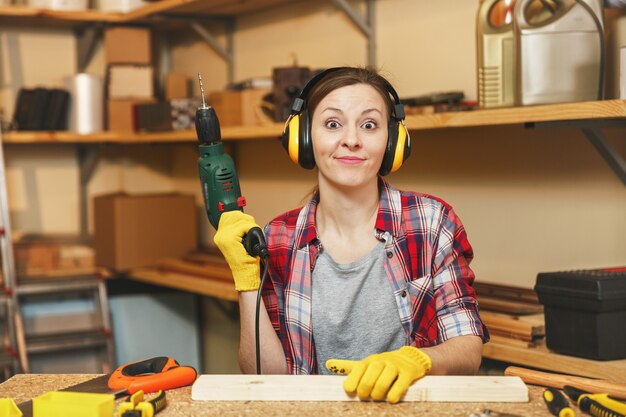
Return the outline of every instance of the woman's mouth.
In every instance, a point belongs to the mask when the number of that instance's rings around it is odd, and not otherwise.
[[[342,157],[336,157],[335,159],[341,163],[348,165],[355,165],[363,162],[364,160],[365,159],[353,156],[344,156]]]

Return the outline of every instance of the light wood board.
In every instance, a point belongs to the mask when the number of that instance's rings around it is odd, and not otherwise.
[[[192,386],[191,400],[204,401],[359,401],[358,397],[346,394],[342,386],[345,376],[323,375],[201,375]],[[406,402],[529,402],[528,390],[521,378],[502,376],[427,376],[413,383],[402,400]]]

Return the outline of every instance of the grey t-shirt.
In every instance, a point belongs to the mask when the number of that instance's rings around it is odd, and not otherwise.
[[[406,334],[402,326],[391,286],[384,270],[384,243],[380,242],[368,255],[348,264],[338,264],[326,253],[322,251],[316,262],[312,275],[312,329],[318,366],[318,374],[330,374],[325,365],[328,359],[341,359],[360,360],[372,354],[398,349],[407,344]]]

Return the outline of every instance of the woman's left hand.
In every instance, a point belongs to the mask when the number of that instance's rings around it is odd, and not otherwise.
[[[331,359],[326,362],[327,369],[338,374],[349,374],[343,385],[345,391],[349,394],[356,392],[361,400],[366,400],[370,398],[376,401],[381,401],[385,399],[391,403],[397,403],[406,392],[411,384],[428,373],[433,365],[429,356],[418,348],[405,346],[397,350],[371,355],[360,361]]]

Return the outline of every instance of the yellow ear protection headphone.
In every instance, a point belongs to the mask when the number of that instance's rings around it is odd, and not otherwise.
[[[318,82],[328,74],[346,68],[344,67],[335,67],[320,72],[311,78],[305,85],[293,103],[290,116],[286,122],[281,141],[293,162],[307,169],[313,169],[315,165],[311,135],[310,116],[305,104],[308,93]],[[393,98],[394,104],[392,114],[388,126],[388,137],[386,151],[378,174],[384,176],[399,169],[403,162],[409,157],[411,144],[409,134],[404,122],[405,115],[403,106],[396,92],[389,82],[385,82],[387,91]]]

